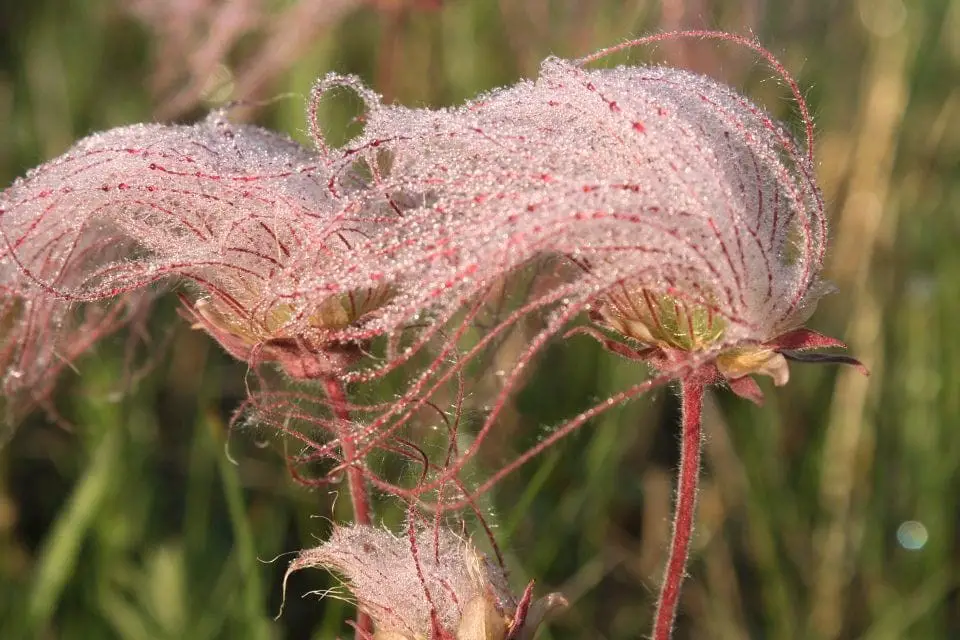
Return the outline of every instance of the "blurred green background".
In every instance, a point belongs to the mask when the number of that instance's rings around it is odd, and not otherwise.
[[[704,479],[693,559],[681,604],[677,639],[960,639],[960,126],[960,3],[956,0],[444,0],[170,0],[36,0],[0,4],[0,185],[10,181],[92,131],[147,120],[192,120],[227,98],[257,102],[244,116],[305,140],[304,99],[314,79],[330,70],[357,73],[388,99],[414,105],[446,105],[535,73],[545,55],[578,56],[654,30],[707,26],[757,35],[799,79],[816,118],[819,170],[833,226],[828,275],[841,292],[825,299],[810,326],[844,339],[874,375],[794,364],[791,385],[768,393],[762,410],[720,392],[708,398]],[[63,377],[55,401],[58,415],[33,415],[0,450],[0,638],[332,638],[348,632],[349,605],[309,593],[336,584],[321,571],[303,571],[290,580],[285,614],[278,619],[285,553],[313,545],[348,508],[329,493],[295,486],[267,434],[251,431],[228,438],[224,424],[244,396],[244,369],[176,316],[173,301],[154,312],[146,358],[129,363],[123,334],[106,342]],[[634,639],[646,636],[665,553],[677,446],[675,393],[663,390],[605,415],[498,485],[486,504],[517,588],[536,577],[539,591],[562,590],[573,604],[540,638]],[[483,460],[491,470],[538,439],[546,429],[642,374],[584,339],[550,348],[498,432],[497,451]],[[635,51],[624,59],[689,66],[737,85],[784,120],[795,117],[789,96],[755,57],[730,45],[683,41]],[[337,104],[325,114],[333,140],[342,140],[347,110]],[[382,497],[379,506],[394,517],[402,507]]]

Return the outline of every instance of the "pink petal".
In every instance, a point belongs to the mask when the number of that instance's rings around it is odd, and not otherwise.
[[[764,396],[757,382],[751,376],[745,376],[732,380],[728,380],[728,385],[731,391],[737,395],[750,401],[758,406],[762,406],[764,401]]]

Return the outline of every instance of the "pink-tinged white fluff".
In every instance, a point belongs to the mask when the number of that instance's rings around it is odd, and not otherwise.
[[[579,266],[573,299],[587,299],[602,291],[649,290],[707,310],[726,326],[720,345],[766,340],[802,323],[822,289],[817,282],[827,239],[823,208],[809,159],[782,125],[730,88],[701,76],[669,68],[624,67],[591,71],[565,60],[546,60],[538,79],[489,93],[457,109],[436,111],[383,106],[368,113],[364,135],[346,145],[351,152],[376,149],[390,158],[391,172],[364,197],[385,198],[397,192],[420,199],[420,206],[408,212],[396,243],[382,247],[396,259],[391,270],[418,287],[409,292],[409,309],[460,304],[474,294],[480,283],[490,283],[543,254],[566,256]]]
[[[133,293],[155,283],[188,282],[193,314],[232,353],[240,358],[276,360],[295,373],[315,365],[303,363],[303,353],[322,353],[328,331],[348,324],[378,303],[383,291],[316,294],[309,300],[297,295],[304,267],[335,263],[355,243],[363,241],[372,229],[389,221],[346,208],[334,193],[347,193],[364,185],[359,167],[350,167],[337,177],[330,173],[328,160],[279,135],[253,126],[231,124],[220,111],[193,126],[138,125],[111,130],[82,140],[62,156],[30,173],[0,194],[0,267],[5,307],[4,358],[12,364],[3,384],[6,395],[44,378],[62,358],[76,356],[61,345],[83,339],[76,333],[98,330],[77,318],[87,317],[100,301],[134,298]]]
[[[531,585],[521,598],[513,597],[502,569],[477,550],[472,543],[444,527],[420,530],[398,537],[383,529],[370,526],[336,526],[329,539],[316,548],[303,551],[291,564],[287,574],[308,567],[321,567],[343,576],[346,580],[345,589],[351,593],[359,609],[370,615],[374,624],[373,640],[532,640],[539,626],[551,613],[566,606],[566,600],[558,594],[551,594],[533,602]]]
[[[502,390],[479,428],[478,439],[451,468],[473,456],[537,352],[578,313],[589,309],[598,337],[616,333],[633,344],[619,350],[647,361],[664,374],[657,384],[694,367],[713,366],[716,382],[728,382],[737,393],[759,402],[759,390],[748,375],[761,372],[784,384],[791,351],[841,344],[800,329],[826,288],[819,279],[827,238],[825,217],[808,150],[797,143],[784,126],[734,90],[708,78],[677,69],[637,67],[591,70],[572,62],[548,58],[537,79],[494,91],[454,109],[431,110],[369,104],[364,133],[335,152],[343,158],[376,157],[383,169],[377,180],[351,197],[362,210],[382,208],[402,197],[402,224],[345,259],[353,263],[334,278],[347,289],[369,287],[374,280],[392,283],[392,299],[363,327],[364,332],[390,334],[405,326],[417,327],[421,337],[397,357],[349,374],[354,381],[380,375],[435,341],[421,336],[441,336],[441,355],[410,383],[410,391],[385,411],[364,417],[371,448],[402,428],[433,394],[441,391],[494,334],[505,334],[525,315],[550,311],[547,329],[531,338],[511,369],[502,371]],[[483,311],[477,302],[502,293],[503,282],[533,269],[541,272],[528,296],[487,325],[481,345],[451,361],[449,347]],[[366,90],[353,78],[330,76],[323,89],[342,84],[363,94]],[[558,431],[582,424],[585,414]],[[619,399],[650,387],[652,381]]]

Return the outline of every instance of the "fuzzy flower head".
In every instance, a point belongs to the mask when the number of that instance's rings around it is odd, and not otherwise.
[[[10,335],[36,335],[46,326],[55,332],[74,307],[120,298],[131,299],[136,291],[164,282],[184,287],[187,314],[234,356],[249,361],[275,361],[292,377],[315,377],[340,370],[358,358],[359,346],[339,339],[338,334],[378,308],[390,295],[388,288],[372,282],[353,290],[341,288],[329,273],[389,220],[351,207],[344,194],[363,187],[356,159],[337,174],[323,151],[313,152],[282,136],[257,127],[230,123],[221,111],[194,126],[136,125],[96,134],[77,143],[71,150],[16,182],[0,196],[0,275],[11,300],[7,313]],[[56,355],[43,352],[30,366],[36,371],[54,368]],[[306,282],[311,285],[311,296],[302,293]],[[13,350],[16,339],[4,343]]]
[[[342,575],[359,608],[370,616],[374,623],[373,640],[532,640],[537,629],[547,616],[567,604],[560,594],[551,594],[532,603],[532,583],[519,600],[509,590],[503,570],[475,548],[471,542],[442,527],[435,530],[422,529],[405,537],[397,537],[386,530],[370,526],[336,526],[330,539],[315,549],[305,551],[289,566],[288,573],[310,566],[319,566]]]
[[[760,400],[750,374],[769,374],[778,385],[787,382],[787,359],[856,362],[844,357],[810,356],[805,350],[843,344],[801,328],[830,287],[820,277],[827,244],[826,218],[812,160],[811,130],[802,97],[786,71],[763,51],[791,85],[808,127],[807,145],[798,144],[786,126],[728,86],[706,77],[673,68],[626,66],[609,69],[588,69],[591,58],[573,62],[550,58],[543,63],[538,79],[488,93],[454,110],[434,111],[390,107],[371,112],[363,135],[349,144],[353,148],[377,146],[390,152],[395,173],[365,195],[375,200],[403,190],[424,194],[420,208],[408,212],[405,224],[414,240],[393,246],[396,269],[417,273],[418,290],[404,294],[416,299],[411,308],[434,308],[441,318],[503,277],[547,256],[570,266],[552,288],[565,294],[551,299],[571,311],[589,309],[592,327],[583,329],[619,352],[644,360],[665,373],[705,365],[716,382],[728,382],[738,394]],[[540,298],[546,306],[550,291]]]

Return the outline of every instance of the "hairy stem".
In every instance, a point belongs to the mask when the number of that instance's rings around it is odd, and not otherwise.
[[[346,391],[341,381],[335,377],[330,376],[323,378],[323,386],[331,406],[331,410],[338,424],[337,432],[344,461],[353,462],[346,469],[348,489],[353,510],[353,519],[356,524],[367,525],[372,524],[372,510],[366,481],[358,465],[356,444],[352,432],[352,423],[350,413],[347,407]],[[373,631],[372,621],[366,614],[358,612],[356,623],[358,630],[357,638],[363,638]]]
[[[701,417],[705,382],[693,373],[681,381],[682,424],[679,478],[670,550],[656,610],[652,640],[667,640],[671,638],[681,586],[685,576],[697,500],[701,450]]]

